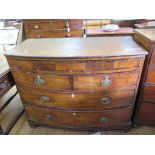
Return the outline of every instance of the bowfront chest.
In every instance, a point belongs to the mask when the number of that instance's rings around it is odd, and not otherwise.
[[[66,38],[52,39],[28,39],[6,54],[7,59],[20,94],[27,114],[27,118],[31,126],[44,125],[56,127],[64,127],[78,129],[98,129],[102,128],[111,129],[121,129],[128,130],[131,125],[131,117],[133,109],[145,56],[147,52],[132,40],[132,37],[96,37],[92,38]]]

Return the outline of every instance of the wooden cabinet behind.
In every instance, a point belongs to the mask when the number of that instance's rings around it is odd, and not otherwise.
[[[148,55],[146,58],[144,66],[142,75],[139,89],[137,99],[138,106],[135,114],[135,124],[148,125],[155,125],[155,29],[138,29],[136,30],[135,31],[135,35],[134,37],[137,42],[147,50],[149,54]]]
[[[97,37],[98,38],[71,38],[67,39],[63,38],[56,39],[30,39],[25,41],[7,55],[7,59],[11,68],[14,78],[23,102],[24,103],[30,125],[47,125],[57,127],[64,127],[78,129],[90,129],[107,128],[128,130],[131,126],[131,118],[142,68],[145,56],[147,52],[133,41],[132,37],[111,37],[110,39],[105,37],[101,38]]]
[[[38,20],[36,19],[26,19],[28,20],[23,20],[24,26],[25,39],[26,38],[57,38],[74,37],[82,37],[83,35],[83,20],[77,19],[57,19],[53,20],[43,19]]]

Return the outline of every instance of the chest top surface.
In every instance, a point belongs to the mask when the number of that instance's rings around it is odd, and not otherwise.
[[[147,52],[140,46],[130,37],[129,36],[127,37],[103,37],[83,38],[58,38],[46,39],[48,38],[42,39],[28,39],[20,44],[15,48],[6,53],[5,55],[9,56],[28,57],[35,57],[56,58],[81,58],[106,57],[117,56],[136,55],[140,55],[147,54]]]
[[[155,29],[137,29],[134,31],[141,35],[145,38],[149,40],[151,42],[155,43]]]

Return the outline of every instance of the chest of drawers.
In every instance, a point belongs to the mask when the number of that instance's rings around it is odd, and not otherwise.
[[[28,38],[58,38],[75,37],[82,37],[83,35],[83,20],[77,19],[66,19],[52,20],[48,19],[44,20],[30,19],[32,20],[28,19],[30,20],[23,20],[24,25],[24,29],[25,37]]]
[[[137,109],[135,115],[135,124],[148,125],[155,125],[155,30],[153,29],[138,29],[136,30],[135,31],[135,35],[134,37],[137,42],[147,50],[149,54],[148,55],[146,58],[142,75],[143,75],[141,79],[140,86],[140,88],[138,92],[137,100],[136,100],[138,104]]]
[[[131,124],[131,118],[140,77],[144,59],[147,52],[132,40],[132,37],[101,37],[95,38],[76,38],[42,39],[29,39],[25,41],[8,53],[6,55],[9,64],[19,92],[26,109],[28,122],[31,126],[38,125],[46,125],[56,127],[64,127],[78,129],[97,129],[101,128],[114,129],[122,129],[126,130],[130,128]]]

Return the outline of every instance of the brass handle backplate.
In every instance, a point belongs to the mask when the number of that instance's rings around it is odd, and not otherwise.
[[[109,80],[109,76],[105,76],[105,77],[106,78],[99,83],[103,86],[109,86],[113,83],[111,82],[113,81]]]
[[[49,114],[47,114],[46,113],[45,118],[51,120],[53,119],[53,116]]]
[[[111,120],[107,117],[102,117],[98,120],[102,123],[106,123],[110,121]]]
[[[46,102],[50,101],[50,98],[46,96],[41,96],[40,99],[42,101],[46,101]]]
[[[8,83],[6,82],[8,81],[4,81],[1,85],[0,83],[0,88],[3,89],[6,87]]]
[[[40,75],[37,75],[37,79],[35,79],[35,84],[37,85],[41,85],[45,84],[45,81],[42,79],[41,79]]]
[[[35,25],[34,28],[37,29],[40,27],[37,25]]]
[[[109,104],[110,102],[110,98],[108,97],[104,97],[100,98],[100,103],[103,104]]]

